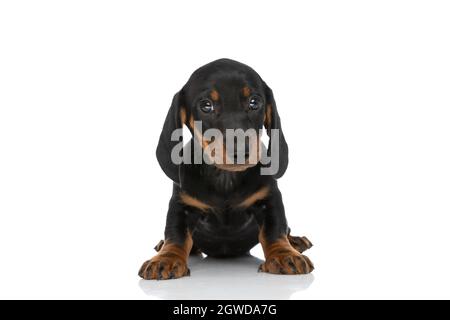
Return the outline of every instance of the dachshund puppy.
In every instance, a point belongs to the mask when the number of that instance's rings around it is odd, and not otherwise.
[[[158,161],[163,171],[173,182],[173,191],[168,210],[165,231],[165,238],[155,249],[159,252],[150,260],[145,262],[138,273],[143,279],[173,279],[189,275],[188,258],[191,253],[202,252],[211,257],[229,257],[247,254],[259,242],[264,250],[265,262],[260,266],[259,271],[277,274],[308,274],[314,269],[312,262],[302,252],[313,245],[306,237],[291,237],[284,210],[281,194],[276,180],[284,175],[288,165],[288,146],[284,137],[276,104],[271,90],[256,72],[247,65],[228,59],[219,59],[196,70],[185,85],[174,97],[162,130],[156,152]],[[252,129],[257,133],[256,144],[245,138],[243,147],[236,146],[236,138],[229,141],[227,133],[229,129],[245,131]],[[185,125],[191,130],[192,137],[185,147],[175,133]],[[267,151],[261,141],[260,136],[264,126],[270,139]],[[263,171],[270,166],[262,163],[264,149],[268,155],[275,170]],[[213,129],[222,134],[228,139],[206,134]],[[174,160],[174,155],[183,155],[184,161]]]

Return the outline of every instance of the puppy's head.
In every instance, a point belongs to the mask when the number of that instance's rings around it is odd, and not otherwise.
[[[209,164],[228,171],[243,171],[257,164],[260,159],[262,148],[260,140],[261,128],[266,127],[270,138],[270,130],[279,129],[278,147],[279,151],[279,170],[273,177],[278,178],[282,176],[287,167],[288,159],[288,148],[281,130],[281,126],[274,98],[271,90],[254,70],[244,64],[228,59],[220,59],[203,66],[194,72],[186,84],[174,97],[162,131],[157,149],[157,158],[163,170],[175,183],[179,183],[179,177],[178,166],[171,160],[171,151],[178,142],[171,140],[172,132],[186,125],[209,158]],[[269,141],[269,150],[270,155],[272,141]]]

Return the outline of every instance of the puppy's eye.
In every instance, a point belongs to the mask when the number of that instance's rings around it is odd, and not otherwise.
[[[252,96],[249,100],[249,108],[252,110],[256,110],[262,107],[263,103],[262,97],[254,95],[256,96]]]
[[[198,102],[198,105],[201,110],[206,113],[210,113],[210,112],[214,111],[214,107],[212,102],[211,101],[207,99],[203,99]]]

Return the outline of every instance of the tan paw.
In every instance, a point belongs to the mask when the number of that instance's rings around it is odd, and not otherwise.
[[[314,266],[308,257],[299,253],[295,252],[296,253],[285,253],[275,254],[267,258],[265,262],[259,266],[259,272],[265,272],[275,274],[306,274],[310,273],[314,270]]]
[[[139,276],[146,280],[156,279],[157,280],[161,280],[174,279],[190,275],[190,271],[185,261],[177,257],[173,256],[160,254],[161,255],[157,255],[150,260],[145,262],[142,266],[139,272]]]

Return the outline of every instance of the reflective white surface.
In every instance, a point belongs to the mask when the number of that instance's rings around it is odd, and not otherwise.
[[[265,0],[195,1],[24,0],[0,2],[0,298],[70,299],[255,298],[329,299],[450,298],[450,93],[450,1],[332,1]],[[236,59],[253,67],[273,90],[289,149],[289,169],[278,182],[292,235],[306,235],[315,245],[307,254],[315,265],[313,276],[279,276],[256,273],[260,261],[253,259],[191,261],[191,277],[167,281],[142,282],[137,274],[141,264],[155,254],[152,248],[163,237],[168,204],[173,187],[156,160],[155,151],[173,95],[179,91],[195,68],[222,56]],[[251,254],[262,257],[259,245]]]
[[[139,280],[139,287],[151,298],[158,299],[289,299],[296,293],[307,289],[314,283],[314,275],[275,275],[257,272],[259,266],[263,261],[253,256],[249,256],[230,259],[222,259],[195,257],[190,257],[190,268],[192,276],[174,280],[158,281],[150,280]]]

